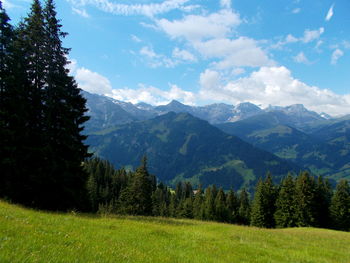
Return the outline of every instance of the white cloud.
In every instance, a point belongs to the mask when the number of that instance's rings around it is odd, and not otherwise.
[[[214,66],[219,69],[225,69],[235,67],[240,67],[244,66],[253,67],[271,65],[275,63],[271,60],[270,60],[267,54],[259,47],[257,42],[253,39],[245,37],[241,37],[233,40],[224,38],[222,39],[214,39],[203,42],[198,42],[193,45],[205,58],[221,58],[222,60],[214,63]]]
[[[140,53],[142,55],[146,56],[150,58],[156,58],[158,56],[154,51],[153,49],[147,46],[145,46],[141,48]]]
[[[70,63],[66,65],[66,67],[69,71],[70,75],[75,75],[76,73],[77,68],[78,70],[78,64],[76,59],[70,59],[68,56],[67,59],[69,62]]]
[[[325,21],[330,21],[334,14],[333,8],[334,10],[334,4],[333,4],[328,11],[326,16]]]
[[[75,13],[85,18],[89,18],[90,17],[86,10],[84,9],[80,9],[73,7],[72,8],[73,13]]]
[[[139,84],[137,89],[124,88],[122,89],[113,89],[112,94],[108,95],[116,99],[125,101],[133,103],[145,102],[154,105],[163,105],[168,103],[172,100],[178,100],[186,104],[190,105],[194,105],[196,98],[195,94],[191,92],[183,90],[177,86],[173,84],[169,84],[169,90],[162,90],[152,86],[148,86],[144,84]]]
[[[175,59],[179,59],[185,61],[192,62],[196,62],[197,60],[195,56],[190,52],[186,50],[182,50],[176,47],[173,51],[172,54],[172,55]]]
[[[287,44],[301,42],[305,43],[309,43],[320,38],[320,36],[324,33],[324,29],[322,26],[321,28],[314,30],[306,29],[304,32],[303,36],[299,38],[296,37],[291,34],[288,34],[284,40],[280,41],[271,47],[274,48],[279,49],[283,47],[283,46]]]
[[[178,48],[175,48],[172,53],[172,57],[168,57],[165,55],[161,54],[157,54],[152,48],[148,46],[145,46],[140,49],[139,54],[141,55],[145,58],[145,62],[151,67],[154,68],[161,67],[172,68],[182,63],[191,62],[196,62],[197,60],[195,56],[193,54],[186,50],[182,50]]]
[[[311,30],[307,29],[304,31],[304,35],[301,41],[305,43],[308,43],[315,40],[320,38],[320,37],[324,32],[324,28],[322,27],[317,30]]]
[[[220,0],[220,3],[221,7],[226,8],[231,8],[231,0]]]
[[[4,0],[2,1],[3,5],[4,10],[5,9],[9,9],[17,7],[16,5],[12,3],[8,0]]]
[[[173,60],[170,58],[169,58],[162,54],[157,54],[153,49],[153,48],[146,46],[145,46],[140,49],[139,54],[143,56],[146,60],[146,62],[150,67],[154,68],[161,67],[172,68],[179,64],[179,61],[177,60]]]
[[[301,9],[302,8],[296,8],[291,11],[293,12],[291,13],[296,14],[300,13]]]
[[[190,15],[186,16],[181,20],[177,20],[171,21],[164,18],[156,21],[158,27],[162,30],[173,39],[178,38],[187,40],[191,42],[195,41],[199,41],[205,39],[216,38],[220,38],[225,37],[232,32],[232,29],[240,24],[241,22],[239,15],[231,10],[223,9],[216,13],[213,13],[206,16],[204,15]]]
[[[135,35],[131,35],[131,38],[134,42],[139,43],[143,41],[138,37]]]
[[[321,40],[319,40],[316,45],[315,47],[316,51],[320,52],[322,50],[320,48],[321,46],[324,42]]]
[[[201,72],[199,81],[201,86],[205,91],[209,91],[210,94],[212,90],[213,91],[214,91],[220,88],[221,84],[220,85],[221,77],[219,72],[207,69],[202,74]]]
[[[223,101],[234,104],[247,101],[266,107],[269,105],[274,105],[285,106],[299,103],[303,104],[310,109],[319,112],[326,112],[332,115],[350,114],[350,94],[344,95],[338,95],[327,89],[321,89],[317,87],[308,85],[294,78],[289,70],[282,66],[280,67],[263,67],[256,71],[250,74],[250,76],[233,81],[229,81],[225,82],[223,78],[218,72],[208,69],[200,75],[199,82],[201,86],[200,95],[202,99],[214,101]]]
[[[294,43],[299,41],[298,38],[297,38],[290,34],[288,34],[285,40],[286,43]]]
[[[344,55],[344,52],[341,50],[337,48],[332,54],[331,59],[331,64],[333,65],[337,64],[338,59]]]
[[[350,49],[350,42],[348,41],[343,41],[342,44],[345,49]]]
[[[310,62],[306,56],[305,56],[304,52],[300,52],[299,54],[294,57],[293,58],[295,62],[300,63],[306,64],[310,64]]]
[[[101,94],[111,94],[112,92],[112,87],[110,81],[105,77],[97,73],[83,67],[82,68],[78,68],[75,73],[75,78],[78,83],[79,88],[92,93]]]
[[[190,0],[166,0],[161,3],[137,4],[122,4],[113,2],[109,0],[66,0],[76,6],[84,6],[91,5],[96,7],[102,11],[118,15],[143,15],[147,16],[152,17],[156,15],[166,13],[172,10],[177,9],[181,9],[186,8],[185,4]]]
[[[246,72],[244,68],[237,68],[233,69],[231,73],[233,76],[237,76],[245,73]]]

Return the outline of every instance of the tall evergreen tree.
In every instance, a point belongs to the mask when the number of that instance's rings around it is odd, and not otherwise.
[[[316,206],[316,226],[318,227],[325,228],[330,227],[331,222],[330,215],[330,206],[332,195],[332,191],[331,186],[328,180],[327,179],[325,180],[320,176],[317,181],[315,202]]]
[[[276,203],[276,211],[274,216],[276,221],[276,226],[281,228],[286,227],[296,227],[296,220],[295,216],[296,210],[295,181],[292,175],[288,174],[286,178],[283,179],[278,195]]]
[[[243,188],[240,193],[239,196],[239,201],[238,199],[239,204],[238,213],[238,217],[237,222],[238,224],[249,225],[251,220],[251,207],[248,193],[245,188]]]
[[[208,186],[205,191],[204,200],[204,216],[206,220],[214,220],[215,218],[215,198],[213,194],[213,191],[214,185],[212,189],[212,187]],[[214,191],[216,191],[215,188]]]
[[[161,183],[160,183],[155,190],[152,195],[152,215],[155,216],[168,216],[169,195],[168,189]]]
[[[153,182],[152,178],[148,172],[147,167],[147,161],[146,157],[144,157],[140,166],[135,172],[129,186],[125,189],[121,195],[120,199],[121,203],[121,210],[123,213],[135,215],[151,215],[152,211],[152,194]]]
[[[42,9],[39,1],[33,1],[29,15],[19,26],[16,30],[13,45],[13,56],[10,61],[11,72],[9,76],[7,100],[7,127],[11,131],[6,139],[7,147],[10,151],[6,153],[11,163],[10,167],[8,184],[10,189],[8,197],[13,201],[32,206],[40,207],[40,202],[44,199],[42,195],[44,177],[42,166],[45,161],[43,134],[43,90],[45,83],[43,79],[45,72],[44,45],[45,41],[44,34],[44,22],[42,14]]]
[[[10,98],[9,94],[10,84],[9,78],[13,77],[12,70],[10,66],[13,55],[12,52],[14,34],[13,29],[9,22],[11,20],[2,6],[2,2],[0,0],[0,138],[2,138],[0,141],[0,167],[1,171],[0,182],[0,197],[4,197],[8,195],[10,190],[9,187],[9,183],[11,179],[11,160],[9,157],[11,154],[11,146],[10,141],[11,131],[9,125],[9,118],[10,112],[8,107],[8,103]]]
[[[89,118],[84,114],[88,111],[85,105],[86,101],[80,93],[80,90],[66,68],[69,62],[67,61],[68,49],[62,47],[62,40],[67,34],[61,31],[61,27],[60,22],[57,17],[53,0],[47,0],[43,15],[45,23],[45,60],[47,63],[46,72],[44,79],[46,83],[44,91],[44,114],[45,142],[47,146],[44,151],[47,157],[46,168],[46,199],[51,207],[62,209],[79,206],[84,200],[82,199],[85,195],[84,190],[86,175],[81,165],[85,158],[89,156],[88,152],[88,148],[83,142],[87,137],[81,134],[84,122]]]
[[[228,194],[226,200],[226,207],[228,215],[228,221],[231,223],[238,223],[238,219],[239,215],[238,211],[239,209],[239,204],[238,199],[234,191],[231,189]]]
[[[350,231],[350,187],[348,181],[344,180],[341,180],[337,185],[335,194],[334,195],[331,201],[331,207],[330,207],[332,222],[333,227],[340,230]]]
[[[203,191],[201,186],[200,186],[197,191],[194,198],[193,207],[193,215],[195,219],[199,219],[200,220],[204,218],[203,202],[204,200],[203,195]]]
[[[189,198],[182,199],[180,202],[178,210],[178,217],[183,218],[193,218],[193,198],[189,197]]]
[[[255,194],[252,206],[251,219],[251,225],[259,227],[271,228],[275,226],[274,216],[275,210],[276,194],[276,190],[272,180],[271,174],[268,174],[264,182],[261,180],[259,180]]]
[[[228,214],[226,204],[226,196],[222,188],[220,188],[216,196],[215,201],[215,220],[219,221],[220,222],[227,222],[228,220]]]
[[[314,177],[310,176],[308,172],[302,172],[298,177],[296,183],[296,222],[297,226],[301,227],[310,226],[316,226],[317,220],[317,215],[316,210],[317,205],[316,202],[316,183]]]

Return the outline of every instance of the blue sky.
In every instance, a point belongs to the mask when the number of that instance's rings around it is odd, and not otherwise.
[[[62,20],[63,29],[70,34],[64,41],[64,46],[72,48],[69,58],[72,62],[70,68],[81,88],[91,92],[107,95],[118,99],[135,103],[142,101],[152,104],[164,104],[175,99],[187,104],[200,105],[217,102],[236,104],[247,101],[266,107],[271,104],[283,106],[300,103],[315,111],[337,115],[350,114],[350,0],[326,0],[318,1],[296,0],[273,1],[243,0],[132,0],[56,0],[58,15]],[[31,0],[4,0],[4,6],[15,24],[29,12]]]

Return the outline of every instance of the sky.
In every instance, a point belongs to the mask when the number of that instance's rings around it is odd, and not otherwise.
[[[298,0],[138,0],[56,0],[58,16],[62,21],[63,30],[69,33],[64,42],[64,46],[72,49],[69,56],[71,63],[69,67],[80,87],[89,92],[106,95],[116,99],[134,103],[143,102],[155,105],[165,104],[174,99],[189,105],[202,105],[221,102],[234,105],[249,101],[263,108],[270,105],[283,106],[294,104],[303,104],[309,109],[320,113],[325,112],[334,116],[350,114],[350,0],[324,0],[320,1]],[[14,24],[27,15],[32,0],[3,0],[3,4]]]

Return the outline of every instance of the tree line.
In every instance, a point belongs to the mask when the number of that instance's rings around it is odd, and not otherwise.
[[[267,174],[265,180],[259,179],[254,196],[251,199],[249,193],[244,189],[238,192],[232,190],[225,192],[222,188],[218,189],[215,185],[210,186],[205,189],[199,188],[194,190],[190,182],[179,182],[173,190],[162,183],[157,184],[155,176],[149,174],[145,157],[135,172],[128,172],[124,169],[117,170],[107,161],[95,158],[86,162],[85,166],[89,176],[87,187],[92,211],[99,213],[111,213],[133,215],[158,216],[180,218],[191,218],[201,220],[208,220],[267,228],[304,227],[312,227],[331,228],[350,231],[350,187],[347,181],[343,180],[338,183],[334,193],[328,181],[320,177],[315,178],[307,172],[300,173],[296,178],[291,175],[286,176],[279,185],[273,183],[271,174]]]
[[[62,46],[62,40],[66,35],[61,29],[61,25],[57,17],[53,0],[46,0],[44,8],[38,0],[34,0],[28,15],[16,26],[10,25],[10,19],[0,2],[0,139],[0,197],[33,207],[45,209],[60,210],[77,207],[82,207],[86,196],[86,189],[85,184],[87,175],[81,164],[89,156],[87,147],[83,142],[86,137],[81,134],[84,122],[89,119],[85,114],[87,110],[85,105],[86,101],[81,95],[74,78],[69,75],[67,58],[69,50]]]

